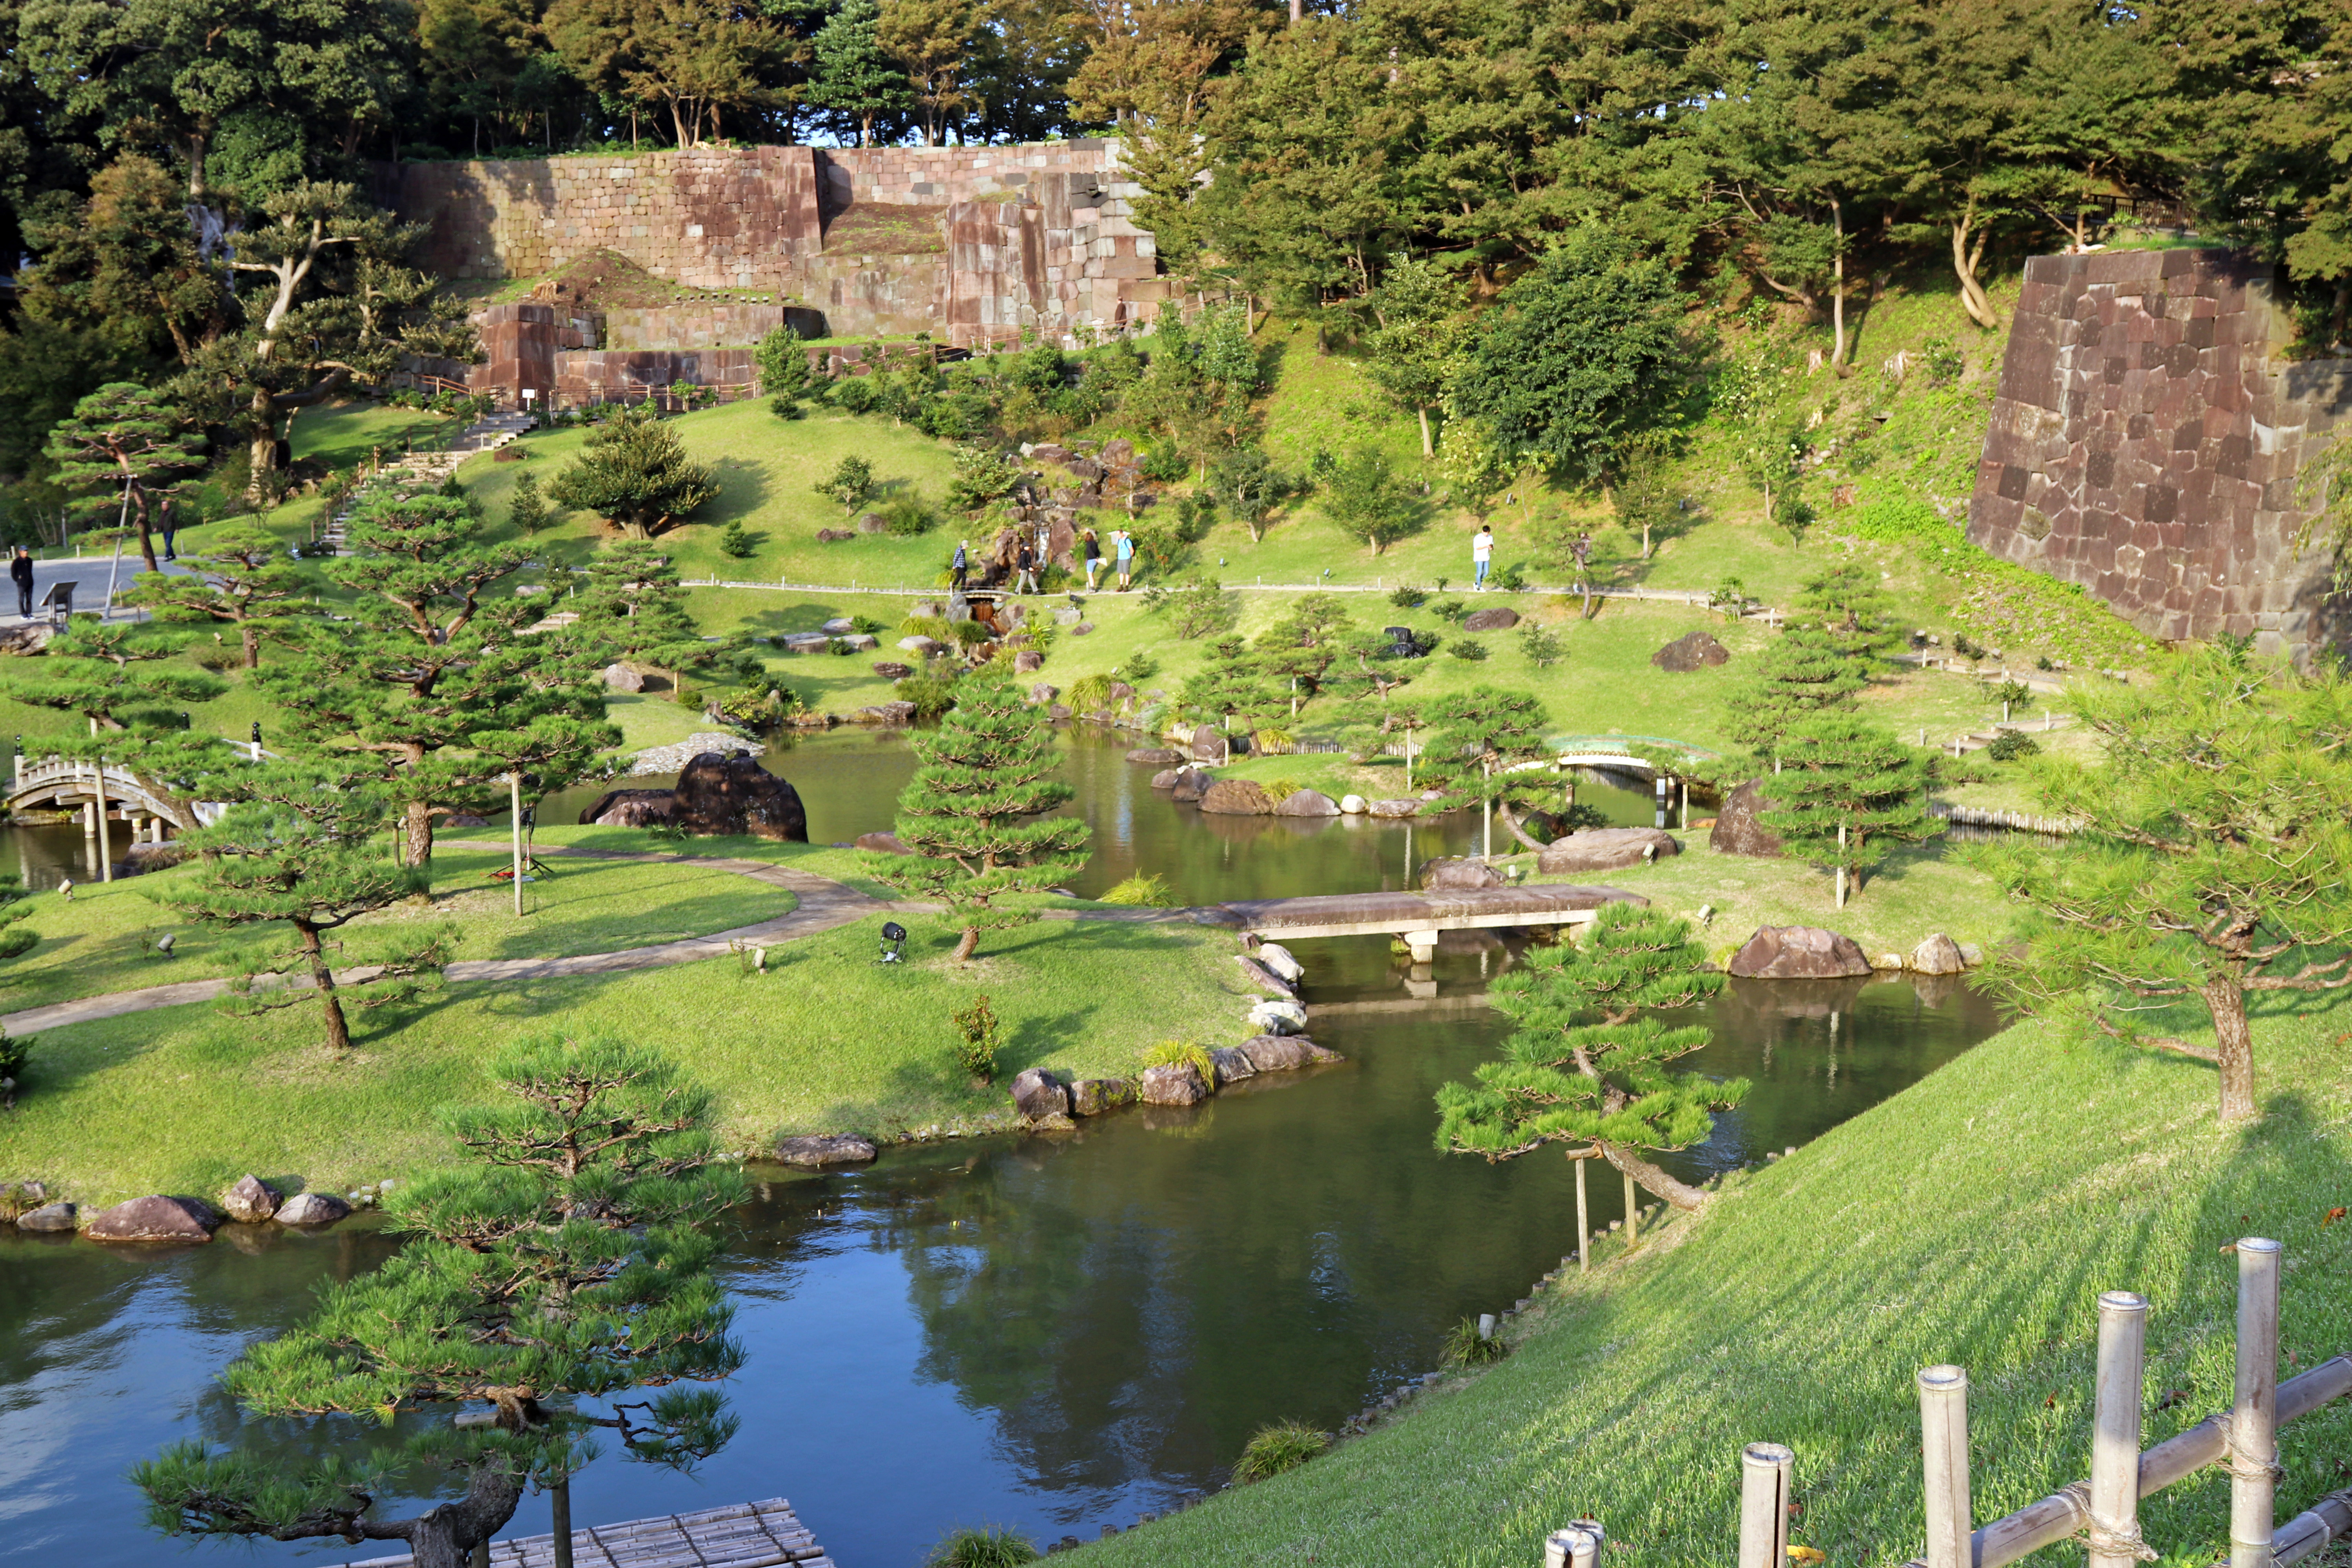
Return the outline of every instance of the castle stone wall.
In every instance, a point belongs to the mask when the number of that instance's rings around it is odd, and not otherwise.
[[[2226,250],[2168,250],[2033,258],[2029,262],[1971,501],[1968,537],[1996,555],[2084,586],[2152,636],[2171,640],[2251,634],[2260,651],[2302,658],[2316,646],[2342,640],[2344,628],[2323,604],[2326,567],[2315,552],[2298,553],[2298,472],[2305,458],[2352,408],[2352,361],[2285,362],[2288,324],[2273,299],[2268,270]]]

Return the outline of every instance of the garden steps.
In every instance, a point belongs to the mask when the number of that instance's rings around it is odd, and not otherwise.
[[[369,483],[400,479],[437,487],[468,457],[504,447],[535,426],[536,416],[527,412],[513,411],[490,414],[462,430],[446,450],[412,451],[385,465]],[[362,486],[331,515],[321,531],[320,542],[330,555],[341,556],[349,553],[346,521],[364,498],[370,486]]]

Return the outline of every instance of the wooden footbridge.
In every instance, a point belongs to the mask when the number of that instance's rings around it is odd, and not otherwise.
[[[1360,893],[1231,902],[1192,911],[1200,922],[1225,926],[1267,940],[1387,934],[1403,939],[1416,963],[1433,959],[1439,933],[1448,931],[1589,924],[1604,904],[1620,901],[1645,907],[1649,900],[1629,890],[1605,886],[1545,885],[1456,891]]]
[[[797,1519],[786,1499],[776,1499],[572,1531],[572,1558],[576,1568],[780,1568],[788,1564],[814,1568],[835,1568],[831,1559]],[[551,1568],[555,1562],[553,1535],[541,1535],[491,1542],[488,1558],[493,1568]],[[405,1554],[350,1563],[342,1568],[414,1568],[412,1556]]]
[[[191,831],[199,826],[191,805],[155,793],[133,773],[121,767],[52,757],[35,762],[19,757],[4,802],[11,816],[47,812],[80,816],[87,832],[94,833],[98,815],[132,824],[134,841],[162,841],[166,828],[178,832]]]

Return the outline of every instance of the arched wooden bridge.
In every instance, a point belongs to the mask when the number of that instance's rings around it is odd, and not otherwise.
[[[162,838],[163,829],[184,833],[202,825],[194,818],[194,805],[155,794],[131,771],[110,763],[100,773],[93,763],[52,757],[37,760],[20,758],[5,800],[9,814],[52,811],[80,816],[87,824],[89,812],[102,790],[108,819],[131,822],[138,831],[133,837]]]

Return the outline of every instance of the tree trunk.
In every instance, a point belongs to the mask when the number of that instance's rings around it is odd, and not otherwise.
[[[488,1540],[510,1521],[522,1492],[520,1479],[502,1464],[486,1463],[473,1469],[467,1495],[463,1500],[441,1504],[418,1518],[387,1531],[378,1538],[404,1540],[411,1547],[413,1568],[466,1568],[474,1547]]]
[[[408,866],[421,869],[428,867],[433,847],[434,837],[430,804],[423,801],[412,801],[406,805],[402,828],[404,862]]]
[[[1508,805],[1507,799],[1498,796],[1496,802],[1497,815],[1508,832],[1523,846],[1533,850],[1540,850],[1546,847],[1533,838],[1522,828]]]
[[[952,956],[953,962],[961,964],[970,960],[976,951],[981,936],[980,929],[976,926],[966,926],[962,930],[959,944]]]
[[[1847,349],[1844,313],[1847,289],[1843,236],[1842,205],[1832,197],[1830,202],[1834,237],[1832,300],[1833,349],[1830,367],[1833,375],[1843,375]]]
[[[1416,410],[1419,425],[1423,457],[1425,461],[1433,457],[1433,445],[1427,406],[1417,405]]]
[[[145,571],[149,573],[160,572],[160,568],[152,544],[150,525],[150,501],[144,488],[134,483],[130,489],[137,522],[140,550]]]
[[[257,625],[247,620],[241,626],[244,659],[244,668],[257,669],[259,662],[258,651],[259,642]]]
[[[1701,1213],[1713,1200],[1713,1194],[1682,1183],[1639,1156],[1631,1146],[1595,1140],[1607,1161],[1645,1188],[1685,1213]]]
[[[2219,1074],[2219,1119],[2225,1126],[2250,1119],[2255,1114],[2252,1044],[2242,987],[2233,967],[2200,989],[2215,1027]]]
[[[318,928],[298,920],[295,924],[315,986],[320,994],[330,1051],[340,1058],[352,1048],[348,1024],[338,995],[331,965],[327,963]]]
[[[574,1568],[571,1514],[570,1477],[564,1474],[549,1486],[551,1511],[553,1568]]]
[[[1954,268],[1960,289],[1962,304],[1969,318],[1979,327],[1995,331],[2000,323],[1975,271],[1985,244],[1984,235],[1977,234],[1973,248],[1969,243],[1974,215],[1973,211],[1953,217],[1951,232],[1951,246]]]

